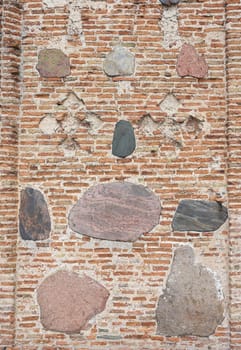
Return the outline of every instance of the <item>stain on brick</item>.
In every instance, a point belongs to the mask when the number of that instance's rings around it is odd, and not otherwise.
[[[88,276],[84,275],[81,277],[76,273],[65,271],[58,271],[45,279],[40,285],[37,290],[37,300],[40,307],[40,317],[43,327],[49,330],[67,333],[78,333],[86,324],[93,317],[104,310],[109,296],[109,293],[106,288],[99,283]]]
[[[219,281],[216,280],[216,276],[211,270],[200,264],[195,263],[194,251],[189,245],[179,247],[175,251],[170,273],[168,277],[165,290],[159,299],[156,312],[157,324],[157,333],[168,336],[183,336],[188,335],[206,337],[214,333],[217,326],[222,323],[224,316],[224,311],[223,296]]]

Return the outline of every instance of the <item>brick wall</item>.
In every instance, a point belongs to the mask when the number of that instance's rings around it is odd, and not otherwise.
[[[240,345],[239,276],[240,268],[238,230],[239,216],[239,132],[238,99],[239,79],[238,62],[239,56],[238,3],[228,1],[226,10],[222,0],[180,2],[178,6],[167,8],[158,2],[104,1],[77,1],[70,4],[66,1],[23,1],[22,20],[20,25],[20,8],[12,1],[2,1],[3,22],[1,56],[1,95],[2,105],[0,162],[3,182],[0,207],[3,238],[0,243],[1,255],[1,301],[0,344],[17,350],[86,349],[178,349],[238,349]],[[223,321],[210,337],[157,335],[155,316],[158,299],[165,288],[175,249],[183,244],[189,244],[194,248],[196,260],[215,273],[224,293],[225,312]],[[160,199],[162,209],[160,224],[133,243],[99,240],[75,233],[68,226],[68,216],[71,208],[89,187],[97,184],[124,180],[148,186]],[[60,269],[87,274],[105,286],[110,294],[105,310],[89,322],[80,334],[68,334],[45,330],[40,322],[36,291],[43,279]],[[210,191],[228,197],[230,228],[227,222],[215,232],[177,232],[172,230],[171,223],[180,199],[210,200]],[[46,199],[52,222],[50,239],[40,241],[23,240],[18,233],[18,192],[28,186],[41,190]],[[36,68],[40,51],[47,48],[59,48],[70,58],[71,74],[64,78],[42,78]],[[136,57],[135,73],[131,76],[110,78],[103,72],[103,60],[116,44],[124,46]],[[180,77],[176,70],[176,62],[183,43],[191,43],[200,55],[204,56],[209,68],[206,78]],[[137,145],[135,152],[124,160],[111,155],[111,145],[115,123],[121,119],[129,120],[134,128]],[[50,133],[40,128],[40,123],[46,116],[55,120],[56,129]],[[20,64],[19,51],[21,34],[21,75],[16,71]],[[21,77],[21,101],[20,103],[19,79]]]

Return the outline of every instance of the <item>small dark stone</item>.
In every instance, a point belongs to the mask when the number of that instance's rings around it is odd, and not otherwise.
[[[46,77],[48,78],[55,77],[59,78],[64,77],[70,74],[70,66],[69,59],[61,50],[57,49],[45,49],[40,51],[38,59],[37,69],[42,77]]]
[[[189,200],[182,200],[179,204],[173,219],[172,225],[173,231],[187,231],[208,232],[217,230],[226,220],[228,216],[227,208],[221,204],[215,201]]]
[[[124,120],[120,120],[116,125],[115,127],[112,144],[112,154],[118,157],[124,158],[131,154],[132,154],[135,149],[136,145],[134,130],[130,122]]]
[[[41,192],[32,188],[28,187],[21,191],[20,205],[19,216],[19,225],[20,233],[21,237],[25,240],[43,240],[49,238],[49,234],[51,230],[51,223],[49,214],[46,202]]]
[[[168,6],[176,5],[181,1],[179,0],[161,0],[159,1],[163,4],[161,5]]]

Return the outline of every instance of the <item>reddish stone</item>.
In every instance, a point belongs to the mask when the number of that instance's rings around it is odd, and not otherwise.
[[[55,77],[59,78],[64,77],[70,74],[70,65],[68,57],[60,50],[58,49],[45,49],[40,51],[38,59],[37,69],[42,77],[46,77],[48,78]]]
[[[94,280],[87,276],[80,277],[78,274],[65,271],[58,271],[44,280],[37,290],[37,300],[40,307],[40,316],[42,325],[49,330],[70,333],[74,333],[79,332],[92,317],[104,310],[109,294],[106,288]]]
[[[69,224],[71,229],[76,232],[96,238],[120,241],[134,241],[142,234],[149,231],[159,223],[160,215],[160,202],[158,197],[148,189],[141,185],[138,185],[127,182],[113,182],[115,183],[100,184],[87,190],[83,196],[72,209],[69,216]]]
[[[204,58],[204,57],[198,55],[195,49],[192,45],[188,44],[184,44],[178,57],[176,69],[177,69],[177,73],[182,77],[187,76],[192,76],[198,78],[204,78],[207,74],[208,70],[208,66]]]

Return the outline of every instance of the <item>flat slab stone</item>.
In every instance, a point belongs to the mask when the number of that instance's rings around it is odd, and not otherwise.
[[[51,222],[48,209],[47,204],[42,193],[35,189],[28,187],[21,191],[20,199],[19,220],[19,228],[21,237],[25,240],[43,240],[48,238],[51,230]]]
[[[135,59],[133,55],[129,50],[124,47],[120,46],[116,46],[111,53],[109,53],[106,57],[104,61],[103,68],[105,72],[108,76],[114,77],[115,76],[128,76],[134,74],[135,66]]]
[[[228,217],[228,213],[226,207],[219,203],[215,201],[189,200],[182,200],[179,204],[174,216],[172,223],[172,229],[175,231],[187,231],[208,232],[217,230],[225,222]]]
[[[181,49],[180,53],[177,60],[177,67],[176,65],[177,73],[182,77],[187,76],[191,76],[197,78],[203,78],[207,75],[208,71],[208,66],[203,56],[199,56],[195,49],[192,45],[188,44],[184,44]]]
[[[69,217],[69,225],[72,230],[81,234],[101,239],[117,241],[134,241],[142,234],[151,230],[159,223],[161,210],[159,198],[151,191],[142,185],[138,185],[127,182],[112,182],[114,183],[99,184],[88,189],[83,196],[71,210]]]
[[[70,74],[70,66],[69,59],[61,50],[57,49],[44,49],[40,51],[38,58],[38,63],[36,67],[39,72],[40,76],[48,78],[56,77],[59,78],[67,76]]]
[[[179,248],[175,251],[170,273],[168,277],[165,290],[159,299],[156,312],[157,324],[157,334],[161,334],[167,336],[177,336],[188,335],[205,337],[214,333],[217,326],[222,323],[224,316],[224,311],[223,296],[219,281],[217,281],[214,273],[209,269],[200,264],[196,264],[192,247],[186,245]]]
[[[91,278],[85,275],[81,277],[78,274],[66,271],[58,271],[44,280],[37,290],[37,300],[40,307],[40,320],[45,329],[68,333],[76,333],[80,331],[91,318],[104,310],[109,296],[109,293],[106,288]]]
[[[134,130],[130,122],[124,120],[120,120],[116,125],[115,127],[112,144],[112,154],[119,157],[123,158],[126,157],[134,152],[136,145]]]

